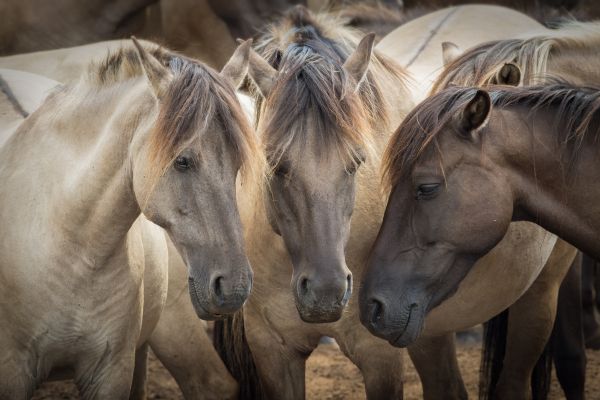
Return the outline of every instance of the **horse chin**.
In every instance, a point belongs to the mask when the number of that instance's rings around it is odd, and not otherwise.
[[[420,307],[416,309],[412,309],[409,315],[408,320],[403,330],[396,336],[389,339],[388,341],[392,346],[403,348],[408,346],[418,339],[423,330],[426,313],[426,307]]]
[[[308,323],[329,323],[338,321],[342,317],[343,313],[344,307],[340,307],[336,309],[328,310],[305,310],[302,308],[297,306],[298,313],[302,321]]]

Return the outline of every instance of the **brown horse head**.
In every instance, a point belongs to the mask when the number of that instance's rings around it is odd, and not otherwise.
[[[415,340],[421,331],[426,313],[454,293],[476,259],[501,240],[512,218],[512,200],[496,194],[506,189],[506,182],[484,169],[461,168],[466,163],[479,161],[481,149],[477,137],[487,121],[491,105],[489,96],[485,91],[449,89],[441,95],[428,99],[409,114],[394,137],[386,154],[387,177],[393,187],[380,231],[372,252],[360,297],[362,322],[375,334],[388,340],[394,345],[405,346]],[[478,224],[480,220],[495,221],[481,228]],[[442,157],[438,152],[442,145],[445,150]]]
[[[359,42],[356,37],[329,17],[313,15],[303,7],[296,7],[258,43],[258,53],[251,54],[249,74],[257,86],[258,131],[266,147],[266,153],[272,172],[266,193],[265,205],[272,228],[282,236],[294,267],[292,285],[298,311],[302,319],[308,322],[329,322],[339,319],[351,293],[352,277],[345,260],[345,247],[348,239],[356,189],[355,174],[369,153],[377,114],[382,101],[381,92],[369,70],[374,35],[367,35]]]
[[[489,93],[480,89],[451,87],[427,99],[410,113],[392,139],[385,155],[385,178],[392,189],[381,229],[374,245],[360,295],[361,321],[375,334],[399,346],[406,346],[418,337],[427,313],[453,294],[476,261],[494,247],[504,236],[512,220],[530,220],[566,238],[575,237],[571,214],[565,213],[563,203],[587,195],[572,191],[565,182],[574,181],[572,170],[584,148],[585,132],[598,127],[599,94],[596,89],[574,88],[563,84],[528,88],[492,87]]]

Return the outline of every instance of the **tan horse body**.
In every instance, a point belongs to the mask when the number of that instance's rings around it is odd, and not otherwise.
[[[297,315],[289,288],[291,276],[290,260],[284,243],[273,230],[265,211],[255,207],[263,202],[256,193],[242,192],[240,209],[247,228],[248,253],[256,271],[254,291],[244,311],[247,338],[269,396],[283,398],[302,398],[304,394],[304,361],[323,335],[334,337],[342,350],[361,370],[365,379],[368,398],[376,398],[384,393],[389,397],[399,396],[401,369],[400,354],[384,343],[369,336],[357,325],[357,297],[353,296],[344,315],[338,322],[315,325],[305,323]],[[550,256],[556,240],[554,236],[530,224],[514,224],[506,240],[477,267],[467,281],[470,287],[461,287],[457,295],[439,307],[442,311],[426,321],[426,337],[409,349],[423,379],[426,398],[461,397],[463,389],[456,379],[458,373],[450,333],[485,321],[516,301],[537,278]],[[355,287],[361,287],[360,278],[383,214],[382,199],[379,195],[378,166],[367,162],[357,173],[357,191],[350,236],[346,249],[346,261],[353,274]],[[492,279],[479,286],[480,275],[485,275],[492,265],[497,272],[494,278],[514,278],[517,264],[520,269],[519,279],[513,279],[504,287],[498,289],[498,282],[494,281],[495,288],[502,294],[500,298],[483,306],[480,302],[481,294],[488,290]],[[443,373],[427,374],[446,361],[448,367]],[[388,93],[390,104],[402,104],[402,97]],[[387,378],[379,375],[380,369],[388,371]],[[383,137],[378,149],[386,141]],[[454,318],[448,320],[449,312]]]

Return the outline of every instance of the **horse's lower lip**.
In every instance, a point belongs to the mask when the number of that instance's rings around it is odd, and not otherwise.
[[[400,333],[393,338],[394,339],[389,340],[389,343],[397,347],[406,347],[412,341],[407,341],[404,337],[409,329],[410,324],[413,314],[413,310],[417,307],[410,307],[408,317],[404,325],[400,331]]]

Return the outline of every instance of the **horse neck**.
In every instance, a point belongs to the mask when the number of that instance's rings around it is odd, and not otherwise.
[[[565,149],[562,128],[554,123],[553,110],[539,111],[532,117],[528,109],[523,109],[519,128],[506,130],[494,129],[493,134],[486,135],[487,141],[491,146],[485,146],[485,152],[494,156],[499,154],[514,193],[515,203],[514,219],[534,222],[584,251],[600,258],[600,207],[597,200],[600,196],[600,187],[592,183],[598,181],[600,168],[600,148],[593,138],[595,132],[590,132],[581,145],[576,158],[572,158],[571,149]],[[593,130],[598,130],[598,124],[593,124]],[[501,119],[499,124],[505,123]]]
[[[368,159],[366,163],[360,167],[357,176],[357,189],[354,210],[351,223],[351,234],[346,249],[346,260],[355,278],[356,282],[360,282],[362,272],[372,245],[375,239],[382,221],[385,208],[385,199],[381,185],[381,157],[390,137],[400,124],[404,117],[414,106],[414,102],[410,92],[407,88],[408,83],[398,77],[383,73],[375,75],[383,89],[385,110],[388,116],[387,121],[380,120],[375,126],[373,132],[375,154],[373,159]]]
[[[13,135],[17,140],[10,143],[10,149],[4,149],[11,154],[8,163],[22,162],[21,157],[29,158],[45,166],[45,172],[31,178],[31,191],[44,200],[39,210],[45,217],[45,222],[59,231],[61,243],[69,243],[82,259],[90,260],[95,265],[103,265],[107,258],[113,255],[119,246],[123,246],[127,232],[140,213],[133,190],[130,154],[133,138],[140,131],[148,131],[144,117],[153,113],[147,106],[153,102],[145,81],[140,79],[120,86],[91,89],[80,84],[65,92],[56,94],[34,114],[32,120],[25,124],[24,130]],[[20,181],[13,181],[15,185],[30,184]],[[146,104],[145,113],[139,111]]]

